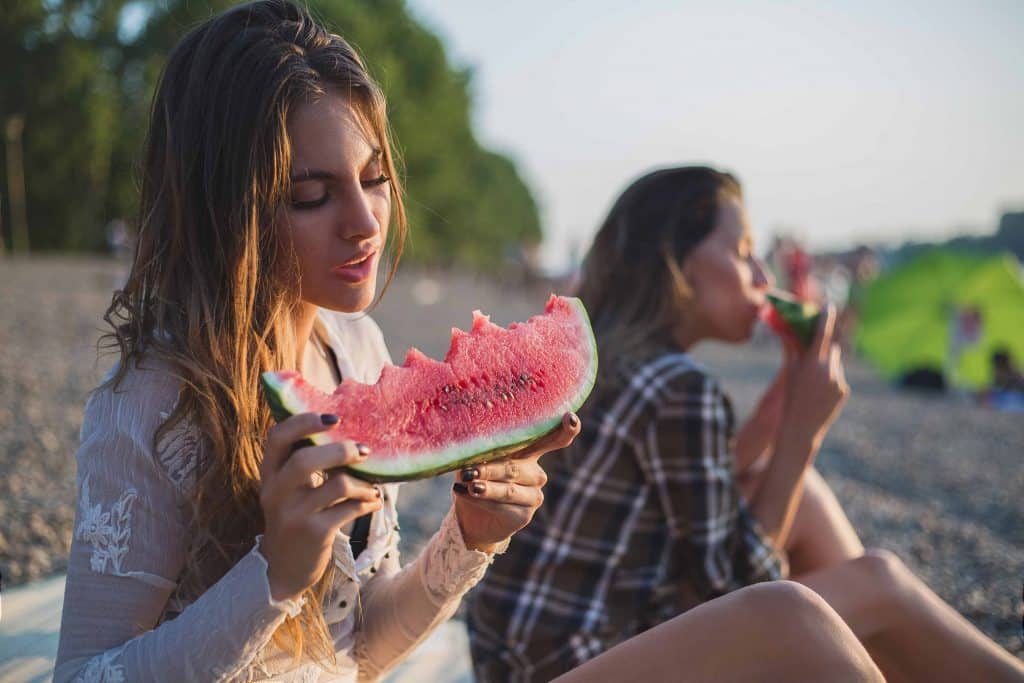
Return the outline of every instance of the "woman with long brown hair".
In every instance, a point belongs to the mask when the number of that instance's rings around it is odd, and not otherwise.
[[[315,385],[328,391],[344,378],[373,382],[389,359],[380,331],[365,313],[374,301],[377,272],[390,244],[390,279],[405,233],[401,194],[388,136],[383,97],[352,48],[288,0],[263,0],[228,10],[191,31],[172,53],[155,96],[145,153],[138,246],[129,280],[106,313],[120,360],[86,407],[78,465],[79,505],[68,571],[55,680],[375,680],[400,661],[456,608],[512,534],[527,524],[542,501],[540,454],[569,445],[579,430],[579,419],[568,413],[558,431],[508,461],[467,469],[453,485],[453,507],[421,555],[403,568],[398,561],[397,486],[376,487],[333,470],[367,456],[363,445],[295,446],[306,437],[337,422],[337,415],[300,414],[274,426],[256,387],[262,371],[297,367]],[[748,615],[784,608],[801,618],[764,641],[792,648],[793,656],[768,658],[756,643],[743,663],[703,661],[704,668],[741,676],[751,671],[792,672],[796,666],[808,677],[856,680],[877,675],[863,650],[830,609],[808,590],[786,585],[740,593],[637,642],[578,674],[586,681],[618,676],[625,666],[652,673],[651,680],[674,680],[679,653],[690,658],[743,634]],[[665,643],[681,639],[692,646],[666,650]]]
[[[581,411],[582,435],[566,453],[547,462],[546,503],[473,592],[469,613],[474,664],[480,681],[547,680],[681,613],[690,614],[755,584],[790,577],[821,595],[857,634],[889,680],[940,681],[1021,681],[1024,668],[942,601],[889,552],[865,550],[828,486],[812,467],[818,448],[848,394],[838,345],[831,341],[836,312],[829,310],[809,350],[788,349],[784,366],[750,421],[737,431],[729,398],[713,375],[687,352],[703,340],[745,343],[758,319],[770,281],[754,250],[740,185],[734,176],[704,166],[661,169],[639,178],[618,198],[595,238],[584,265],[579,293],[592,318],[602,363],[594,393]],[[761,616],[760,626],[765,635],[788,623],[793,615],[781,611]]]
[[[525,524],[540,501],[538,454],[569,444],[579,427],[575,416],[567,415],[561,430],[518,457],[516,473],[455,492],[453,509],[415,563],[399,566],[395,485],[377,487],[344,474],[324,473],[367,456],[367,448],[352,442],[294,449],[304,437],[337,423],[336,415],[298,415],[274,426],[258,388],[260,372],[299,367],[313,383],[330,392],[344,377],[373,382],[389,358],[379,331],[363,312],[374,300],[378,267],[390,250],[392,277],[406,229],[381,92],[350,45],[312,20],[306,11],[284,0],[269,0],[232,8],[188,33],[169,58],[154,99],[144,159],[138,246],[129,280],[106,313],[120,358],[109,378],[88,400],[77,461],[80,501],[69,565],[55,680],[246,680],[279,677],[310,681],[325,670],[342,679],[375,678],[399,661],[438,624],[448,618],[511,533]]]

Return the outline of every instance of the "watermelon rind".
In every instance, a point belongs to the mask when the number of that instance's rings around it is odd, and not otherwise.
[[[574,308],[582,329],[589,360],[586,371],[573,395],[566,399],[559,414],[516,429],[482,436],[431,453],[395,454],[384,461],[373,461],[349,466],[344,468],[354,476],[375,483],[406,481],[431,477],[470,465],[492,461],[524,449],[557,429],[565,412],[577,412],[592,391],[597,378],[598,362],[597,343],[585,308],[579,299],[566,297],[566,301]],[[267,372],[260,376],[274,420],[281,421],[293,415],[311,411],[290,388],[290,382],[281,380],[277,373]],[[309,435],[308,441],[317,445],[332,442],[331,438],[322,433]]]
[[[816,305],[808,302],[802,302],[776,294],[768,293],[766,297],[770,305],[774,308],[793,335],[806,348],[812,343],[819,324],[820,310]]]

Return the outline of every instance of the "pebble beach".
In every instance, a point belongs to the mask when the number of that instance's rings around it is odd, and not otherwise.
[[[936,592],[988,635],[1019,657],[1024,655],[1021,631],[1024,574],[1024,416],[999,413],[954,396],[930,397],[897,391],[875,376],[873,370],[853,359],[846,364],[853,395],[825,443],[817,467],[836,492],[866,546],[891,549]],[[96,341],[103,328],[102,314],[123,274],[123,266],[107,259],[0,260],[0,566],[4,590],[56,575],[64,569],[72,535],[76,502],[74,457],[85,399],[114,359],[97,355]],[[403,268],[373,315],[382,328],[397,362],[413,344],[432,357],[444,357],[451,325],[469,327],[471,310],[479,307],[501,325],[541,311],[548,292],[543,287],[520,287],[467,275],[427,272]],[[779,351],[769,339],[742,348],[717,346],[698,349],[696,356],[723,378],[740,415],[750,410],[777,368]],[[405,484],[399,506],[403,516],[403,554],[410,559],[435,530],[449,504],[450,477]]]

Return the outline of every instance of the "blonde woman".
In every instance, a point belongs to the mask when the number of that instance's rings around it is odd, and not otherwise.
[[[704,166],[662,169],[639,178],[619,197],[597,235],[584,265],[580,294],[592,317],[602,364],[595,391],[581,412],[584,432],[567,453],[547,461],[546,503],[475,590],[469,612],[474,664],[480,681],[546,680],[699,605],[698,610],[755,584],[789,577],[813,589],[833,607],[865,645],[889,680],[935,681],[1020,681],[1024,668],[935,595],[890,553],[865,550],[825,482],[812,469],[817,450],[848,394],[838,346],[831,342],[835,313],[830,309],[810,349],[790,352],[784,367],[750,422],[736,430],[730,401],[713,375],[687,352],[704,339],[739,344],[749,339],[770,283],[756,255],[739,183],[733,176]],[[782,611],[764,617],[761,626],[766,635],[788,623],[792,616]]]
[[[480,467],[453,485],[453,507],[419,558],[402,568],[398,558],[397,486],[376,487],[344,474],[323,473],[365,457],[368,449],[356,443],[296,448],[294,444],[337,421],[336,415],[297,415],[273,427],[257,387],[264,370],[299,367],[313,383],[328,390],[344,378],[373,382],[389,357],[379,330],[364,312],[374,300],[377,273],[389,242],[396,262],[406,230],[381,93],[352,49],[287,0],[266,0],[231,9],[191,31],[171,55],[156,94],[145,154],[138,248],[128,283],[107,311],[121,360],[87,404],[78,459],[79,508],[70,558],[55,677],[56,681],[374,680],[394,666],[455,610],[461,598],[540,505],[545,474],[537,462],[542,453],[568,445],[579,431],[579,419],[567,414],[560,430],[507,465]],[[876,674],[862,649],[830,610],[807,590],[757,590],[709,610],[708,625],[787,606],[804,619],[781,634],[792,643],[819,642],[818,654],[798,662],[809,677],[828,669],[847,681]],[[725,663],[725,671],[780,670],[780,663],[760,663],[757,645],[743,668]],[[660,637],[679,638],[695,629],[680,621]],[[662,642],[655,638],[640,644],[640,656]]]

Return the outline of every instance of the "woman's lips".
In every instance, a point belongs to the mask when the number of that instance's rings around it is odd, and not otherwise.
[[[339,278],[351,284],[357,284],[363,282],[369,278],[373,272],[376,260],[377,252],[372,252],[360,261],[337,266],[331,269],[331,272]]]

